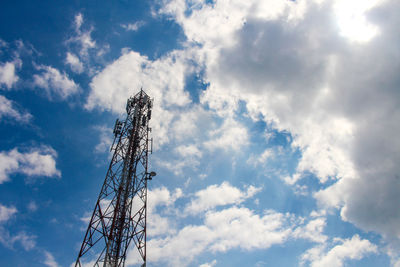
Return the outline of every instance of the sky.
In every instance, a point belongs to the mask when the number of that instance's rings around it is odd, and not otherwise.
[[[154,145],[149,168],[158,174],[149,184],[147,266],[256,266],[400,266],[400,84],[400,16],[400,1],[391,0],[218,0],[12,1],[4,0],[0,12],[0,266],[72,266],[76,259],[111,158],[110,150],[115,120],[124,118],[126,99],[142,89],[154,99],[151,127]],[[127,266],[140,266],[136,252],[133,247],[127,254]]]

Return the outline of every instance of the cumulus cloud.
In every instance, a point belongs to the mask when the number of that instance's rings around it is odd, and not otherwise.
[[[7,89],[11,89],[13,86],[19,79],[18,75],[16,74],[16,70],[22,66],[22,61],[18,59],[15,60],[10,62],[2,63],[0,63],[0,86],[4,85]]]
[[[17,121],[22,123],[26,123],[30,121],[32,119],[32,115],[29,113],[21,111],[17,108],[15,103],[12,101],[1,95],[0,96],[0,119],[4,118],[9,117]]]
[[[196,147],[198,146],[192,145],[183,145],[176,147],[175,152],[184,157],[200,157],[202,156],[202,152]]]
[[[194,105],[189,108],[176,114],[176,119],[173,123],[171,128],[171,135],[179,142],[185,143],[190,142],[194,142],[202,136],[202,134],[206,134],[208,129],[214,127],[213,121],[213,114],[200,105]]]
[[[92,79],[90,86],[91,90],[85,107],[88,109],[99,108],[113,111],[117,113],[123,113],[126,103],[126,99],[134,94],[142,87],[154,100],[153,114],[151,122],[154,136],[157,140],[157,144],[161,145],[169,140],[167,133],[170,129],[172,120],[177,116],[173,109],[175,107],[182,107],[190,103],[189,95],[184,90],[185,71],[187,67],[186,56],[180,53],[173,53],[154,61],[150,61],[147,57],[135,52],[131,51],[124,54]]]
[[[218,1],[212,4],[198,3],[191,11],[187,2],[178,0],[167,2],[160,12],[171,15],[182,27],[189,41],[200,43],[205,72],[204,79],[209,85],[201,97],[201,102],[222,115],[234,114],[238,109],[240,100],[245,103],[249,116],[255,120],[261,118],[268,123],[272,123],[276,129],[289,131],[293,137],[293,147],[301,150],[301,156],[296,172],[287,181],[295,187],[302,178],[304,173],[311,172],[317,177],[323,189],[314,195],[323,208],[334,207],[341,209],[342,218],[365,230],[378,232],[386,236],[399,236],[399,210],[395,204],[399,202],[399,156],[400,144],[396,135],[399,130],[400,113],[398,108],[400,104],[398,74],[400,69],[395,59],[400,51],[394,44],[398,43],[397,26],[400,21],[396,14],[400,8],[400,4],[392,1],[302,1]]]
[[[42,73],[33,75],[33,85],[40,88],[44,89],[46,93],[49,98],[53,98],[55,97],[60,98],[63,100],[67,99],[70,96],[78,92],[78,85],[71,79],[70,79],[66,73],[62,73],[57,69],[50,66],[41,65],[36,67],[38,71]]]
[[[0,151],[0,184],[5,182],[9,180],[11,175],[16,173],[20,173],[26,175],[30,179],[37,176],[54,177],[60,177],[61,173],[56,167],[56,160],[57,154],[55,150],[49,147],[43,147],[33,148],[29,151],[25,152],[20,152],[18,148],[15,148],[9,151]]]
[[[157,188],[153,190],[149,190],[149,198],[151,198],[151,201],[148,206],[148,211],[152,212],[159,206],[164,206],[168,207],[174,204],[175,201],[183,196],[183,191],[179,188],[175,189],[175,193],[171,193],[167,188],[163,187],[159,188]]]
[[[186,73],[199,66],[204,68],[203,82],[208,85],[200,97],[200,106],[227,120],[218,127],[211,122],[205,133],[209,139],[190,143],[199,148],[201,144],[211,152],[216,148],[238,151],[249,142],[248,129],[234,119],[242,102],[245,106],[247,115],[255,121],[261,119],[279,131],[288,131],[293,138],[292,148],[301,152],[300,160],[294,173],[284,180],[297,191],[305,174],[313,173],[318,183],[317,192],[313,194],[323,209],[333,207],[341,210],[341,218],[365,230],[377,232],[387,237],[400,237],[398,208],[400,184],[398,177],[400,144],[396,135],[400,129],[397,122],[400,121],[398,80],[399,66],[396,60],[399,50],[397,33],[399,3],[391,1],[357,1],[357,11],[349,1],[258,1],[236,1],[196,2],[196,8],[190,10],[190,2],[182,0],[165,1],[160,13],[170,15],[181,25],[188,40],[184,50],[174,51],[153,61],[135,52],[125,50],[123,55],[93,78],[86,108],[91,109],[96,107],[122,113],[126,98],[142,86],[155,100],[153,127],[158,144],[167,144],[173,136],[184,141],[187,135],[171,135],[171,126],[181,126],[187,133],[196,134],[195,116],[188,116],[189,124],[178,112],[190,105],[190,98],[184,90]],[[314,218],[292,235],[318,242],[326,240],[322,230],[326,223],[324,218]],[[195,237],[205,235],[210,231],[206,225],[186,227],[177,233],[183,237],[192,232]],[[193,252],[193,256],[204,250],[208,241],[192,241],[199,245]],[[158,247],[175,241],[178,236],[152,242]],[[264,161],[271,155],[266,152],[259,157]],[[360,35],[345,32],[358,29]],[[218,213],[212,210],[207,215]]]
[[[155,104],[158,105],[162,104],[168,106],[175,104],[181,106],[189,103],[188,95],[184,90],[185,67],[186,68],[184,55],[179,53],[174,53],[154,61],[150,61],[147,57],[133,51],[129,51],[104,69],[101,73],[94,77],[90,85],[92,89],[88,99],[86,107],[90,109],[101,105],[106,109],[116,112],[123,112],[126,103],[126,99],[140,88],[143,87],[151,96],[155,98]],[[110,88],[116,88],[111,91]],[[121,69],[125,70],[122,73]],[[114,86],[109,86],[114,83]]]
[[[198,146],[193,144],[186,145],[182,144],[174,148],[174,152],[177,156],[177,159],[171,158],[166,159],[168,160],[164,160],[157,158],[155,160],[156,164],[165,168],[171,171],[178,176],[183,174],[184,167],[189,169],[196,170],[200,164],[200,160],[202,157],[202,153]]]
[[[252,197],[262,189],[252,186],[248,186],[247,190],[243,191],[231,185],[227,182],[224,182],[220,185],[211,185],[206,188],[195,193],[195,197],[187,206],[184,211],[188,213],[196,214],[212,209],[218,206],[222,206],[230,204],[239,204],[247,199]]]
[[[282,244],[288,241],[301,239],[321,244],[326,243],[328,237],[323,234],[326,222],[322,214],[314,212],[310,215],[310,220],[287,213],[282,213],[267,209],[260,214],[258,212],[245,207],[244,200],[255,195],[259,189],[249,186],[242,190],[225,182],[220,185],[213,185],[194,193],[191,199],[178,188],[173,193],[164,187],[149,191],[148,221],[149,225],[148,237],[149,237],[147,245],[151,255],[148,262],[159,265],[178,266],[187,266],[198,256],[205,253],[224,253],[234,249],[239,249],[249,251],[256,249],[266,249],[277,244]],[[141,261],[137,256],[135,248],[130,248],[127,259],[127,264],[135,264]],[[201,221],[196,224],[188,224],[184,222],[189,216],[195,216],[202,214]],[[184,200],[188,200],[183,209],[179,207]],[[213,266],[214,262],[204,263]],[[218,206],[220,209],[212,209]],[[183,210],[182,214],[177,210]]]
[[[203,225],[187,225],[175,234],[162,238],[154,238],[148,241],[148,249],[152,251],[151,261],[166,264],[169,266],[187,266],[195,257],[204,252],[223,252],[233,248],[240,248],[246,250],[257,248],[262,248],[266,249],[275,244],[282,244],[288,237],[291,231],[286,228],[286,216],[282,214],[271,211],[262,216],[255,214],[250,210],[246,208],[231,207],[218,212],[214,211],[206,213]],[[128,255],[127,264],[134,264],[135,260],[132,250],[130,255]]]
[[[326,250],[326,245],[320,245],[316,247],[312,248],[308,250],[302,255],[302,259],[303,263],[309,262],[310,266],[315,267],[330,266],[335,267],[339,267],[343,266],[346,261],[351,260],[358,260],[364,257],[369,254],[373,253],[377,253],[377,246],[365,239],[360,239],[359,235],[355,235],[350,239],[336,239],[335,242],[339,243],[329,250]]]
[[[244,126],[232,118],[221,124],[209,123],[217,119],[203,105],[197,105],[192,102],[189,94],[185,89],[185,81],[188,76],[198,72],[203,61],[197,47],[190,46],[186,49],[172,51],[154,60],[150,60],[145,56],[133,51],[123,50],[122,56],[107,66],[93,78],[90,84],[91,90],[85,106],[89,110],[96,108],[122,113],[124,110],[127,98],[142,88],[154,99],[153,116],[150,122],[153,130],[152,134],[157,142],[153,143],[155,150],[176,140],[180,146],[182,141],[190,141],[200,148],[205,139],[204,146],[210,150],[221,149],[238,151],[240,147],[248,145],[248,133]],[[171,169],[175,166],[174,172],[180,174],[183,168],[191,164],[196,167],[197,161],[183,162],[179,158],[176,162],[162,162],[164,167]]]
[[[293,237],[298,238],[306,239],[319,243],[324,243],[328,238],[327,236],[323,234],[323,231],[326,225],[326,219],[322,217],[318,217],[320,218],[315,218],[311,220],[305,225],[304,226],[300,226],[293,231]]]
[[[149,190],[148,195],[149,199],[151,199],[148,204],[148,236],[151,237],[162,236],[168,234],[174,234],[176,231],[174,223],[169,218],[165,213],[169,213],[175,202],[175,201],[184,196],[182,190],[178,188],[172,193],[164,187]],[[163,210],[163,212],[157,212],[157,210]]]
[[[212,151],[218,148],[226,150],[238,150],[244,146],[248,145],[248,140],[249,136],[246,128],[238,122],[233,119],[229,118],[224,121],[221,127],[220,127],[215,130],[210,131],[209,136],[210,134],[210,140],[204,142],[204,147]]]

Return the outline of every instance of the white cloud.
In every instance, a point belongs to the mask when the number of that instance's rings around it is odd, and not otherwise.
[[[287,241],[303,239],[322,244],[326,243],[328,237],[323,234],[326,223],[323,213],[311,212],[309,220],[286,213],[281,213],[271,210],[267,210],[260,214],[243,206],[239,207],[245,199],[252,197],[259,189],[249,186],[246,191],[233,187],[226,182],[219,185],[210,186],[203,190],[197,191],[185,206],[181,215],[180,211],[182,203],[187,198],[178,187],[173,194],[165,187],[159,188],[149,191],[148,222],[149,229],[148,234],[149,238],[147,245],[152,257],[148,257],[149,264],[176,266],[188,266],[199,254],[226,252],[233,249],[239,249],[250,251],[257,249],[266,249],[276,244],[282,244]],[[195,224],[187,224],[185,221],[190,213],[195,210],[196,214],[203,211],[202,221]],[[141,261],[135,253],[136,249],[131,247],[127,259],[127,264],[135,264]],[[211,208],[217,206],[226,206],[219,210]],[[214,261],[208,264],[213,265]]]
[[[202,155],[201,151],[196,147],[198,146],[192,145],[182,145],[177,147],[176,147],[175,151],[180,155],[183,157],[201,157]]]
[[[174,107],[184,107],[191,102],[184,90],[185,73],[189,67],[188,58],[204,68],[204,83],[210,84],[200,96],[201,104],[222,118],[228,118],[219,131],[213,124],[205,133],[211,140],[190,142],[200,148],[202,144],[211,151],[216,148],[225,148],[240,151],[238,147],[249,142],[248,132],[244,125],[232,119],[238,110],[240,101],[245,104],[249,117],[255,120],[262,119],[279,130],[287,130],[293,138],[293,147],[302,153],[295,173],[285,181],[296,190],[305,172],[316,174],[322,190],[314,194],[323,208],[335,207],[341,209],[342,218],[365,230],[377,231],[387,237],[400,237],[398,204],[400,185],[398,177],[400,144],[396,134],[400,131],[398,80],[399,66],[393,58],[398,54],[398,36],[392,33],[397,31],[399,3],[369,1],[375,5],[364,9],[363,19],[377,31],[379,38],[369,32],[355,43],[340,28],[334,1],[219,1],[209,4],[198,1],[194,10],[187,12],[188,1],[171,1],[160,11],[174,17],[182,27],[188,39],[184,50],[171,53],[153,61],[137,53],[127,51],[118,59],[93,78],[86,108],[91,109],[98,107],[116,112],[123,112],[126,98],[143,85],[145,90],[156,99],[153,126],[158,144],[166,144],[173,138],[171,125],[178,125],[183,116],[178,115]],[[312,239],[314,233],[321,233],[314,238],[315,243],[325,239],[321,232],[325,223],[324,219],[315,219],[303,228],[302,238]],[[188,227],[177,233],[184,236],[191,232],[200,236],[209,232],[208,227]],[[175,241],[178,236],[152,242],[158,248]],[[193,249],[194,255],[204,250],[204,240],[200,239],[198,247]],[[185,131],[196,134],[196,123],[189,124]],[[191,41],[201,44],[196,47]],[[183,133],[180,138],[187,138]]]
[[[7,89],[11,89],[15,83],[19,80],[19,78],[16,73],[16,69],[21,68],[22,64],[21,60],[18,59],[11,62],[1,63],[0,64],[0,86],[5,85]]]
[[[92,39],[91,34],[93,30],[93,27],[86,31],[81,29],[84,22],[83,14],[82,13],[78,13],[75,17],[74,22],[75,32],[75,36],[73,36],[67,40],[67,43],[73,43],[77,44],[80,48],[80,52],[79,53],[81,57],[87,58],[88,54],[88,51],[91,49],[96,48],[96,43],[97,42]]]
[[[196,1],[195,8],[192,8],[189,16],[185,14],[190,8],[191,4],[182,0],[168,1],[158,12],[165,14],[172,15],[182,27],[189,41],[203,44],[208,48],[213,49],[225,46],[226,47],[232,46],[236,41],[235,35],[247,22],[250,19],[273,20],[279,18],[279,16],[286,15],[289,20],[294,20],[303,16],[305,1],[298,1],[294,2],[270,0],[254,1],[242,1],[238,0],[230,1],[220,1],[213,3],[209,3]]]
[[[0,151],[0,184],[9,180],[11,175],[15,173],[20,173],[25,175],[31,179],[31,177],[39,176],[52,177],[60,177],[61,173],[56,167],[56,160],[57,154],[55,150],[49,147],[40,147],[36,148],[32,148],[29,152],[19,152],[17,148],[15,148],[9,151]]]
[[[165,263],[169,266],[187,266],[195,257],[204,252],[223,252],[233,248],[239,248],[247,250],[258,248],[266,249],[275,244],[281,244],[289,237],[290,231],[285,225],[286,217],[285,215],[270,211],[262,216],[255,214],[250,210],[246,208],[233,207],[218,212],[214,211],[206,213],[203,225],[188,225],[181,229],[178,233],[162,238],[156,238],[152,239],[147,243],[149,251],[152,251],[150,262]],[[128,253],[127,264],[132,264],[136,262],[132,255]]]
[[[298,238],[307,239],[314,242],[320,243],[324,243],[327,239],[328,237],[322,233],[326,225],[326,219],[321,217],[320,218],[316,218],[311,220],[304,226],[296,228],[293,232],[293,237]]]
[[[302,255],[302,259],[303,263],[309,262],[311,267],[321,267],[325,266],[340,267],[344,265],[345,261],[350,260],[359,260],[369,254],[373,253],[377,253],[377,246],[365,239],[360,239],[359,235],[355,235],[350,239],[335,239],[336,242],[340,243],[328,251],[326,251],[326,246],[322,245],[312,248],[308,250]]]
[[[83,17],[82,13],[79,13],[75,15],[74,25],[77,32],[78,31],[79,31],[83,23]]]
[[[384,250],[386,253],[390,258],[391,266],[396,267],[400,267],[400,256],[398,252],[398,246],[389,246],[384,249]]]
[[[164,160],[156,159],[156,164],[165,168],[171,171],[178,176],[183,174],[184,168],[195,169],[200,165],[200,160],[202,157],[202,153],[198,147],[193,144],[188,145],[180,145],[174,148],[174,152],[178,157],[175,159],[169,158],[168,160]]]
[[[248,133],[246,127],[245,127],[233,119],[229,118],[224,121],[221,127],[217,129],[210,132],[210,140],[204,142],[204,147],[212,151],[218,148],[226,150],[238,150],[244,146],[248,145],[248,137],[249,139]]]
[[[12,247],[13,243],[19,242],[26,251],[32,250],[36,245],[36,240],[35,242],[36,236],[30,235],[24,232],[20,232],[16,235],[11,237],[12,238],[7,241],[10,242]]]
[[[190,159],[188,160],[177,159],[171,160],[171,159],[167,161],[165,161],[161,160],[157,161],[157,165],[165,168],[174,173],[174,175],[178,176],[183,175],[183,172],[184,168],[190,167],[191,168],[197,168],[199,164],[199,161]]]
[[[216,265],[217,261],[218,260],[213,260],[212,262],[208,263],[201,264],[199,267],[212,267]]]
[[[162,236],[166,234],[174,234],[176,231],[174,224],[168,217],[159,212],[157,214],[156,209],[161,206],[163,211],[168,213],[174,204],[177,199],[184,197],[181,189],[177,188],[174,193],[170,193],[170,191],[164,187],[149,190],[148,195],[149,202],[148,203],[148,236],[151,237]]]
[[[400,130],[400,114],[399,110],[400,102],[398,76],[399,66],[394,59],[399,52],[397,30],[400,21],[397,14],[400,9],[400,4],[394,1],[307,1],[218,1],[211,4],[196,2],[196,8],[187,13],[189,2],[180,0],[168,2],[161,12],[173,16],[182,27],[189,41],[200,43],[205,72],[204,80],[210,84],[201,96],[201,103],[207,105],[221,115],[232,115],[238,110],[240,100],[244,102],[251,118],[257,121],[260,117],[268,123],[272,123],[277,130],[288,130],[293,137],[293,146],[302,152],[296,174],[285,180],[296,188],[296,183],[303,178],[302,174],[310,172],[316,175],[324,189],[315,195],[324,208],[332,206],[341,209],[342,218],[365,230],[378,232],[387,237],[393,236],[400,237],[399,223],[400,211],[395,203],[399,203],[400,143],[396,135]]]
[[[69,65],[72,71],[79,74],[83,72],[84,68],[83,64],[80,60],[75,54],[68,52],[67,51],[66,60],[65,58],[65,63]]]
[[[113,141],[113,130],[103,125],[104,126],[96,126],[95,128],[100,134],[100,142],[96,145],[95,150],[98,153],[102,153],[109,152]]]
[[[121,27],[128,31],[139,31],[137,30],[145,24],[144,21],[138,21],[134,23],[122,24],[121,23]]]
[[[183,110],[178,110],[173,112],[173,123],[166,125],[169,128],[164,128],[165,132],[164,132],[168,137],[169,142],[164,144],[168,145],[169,143],[173,144],[170,149],[166,149],[174,152],[165,160],[161,157],[153,158],[156,165],[164,167],[178,176],[182,176],[186,170],[197,171],[203,157],[206,152],[203,145],[204,140],[210,140],[209,131],[217,131],[216,129],[215,117],[211,113],[200,106],[195,104],[196,105],[190,105]],[[156,135],[154,143],[159,142]]]
[[[43,263],[47,266],[50,267],[58,267],[60,266],[56,261],[54,257],[50,252],[46,251],[44,251],[44,253],[45,259]]]
[[[23,123],[27,123],[28,122],[32,119],[32,115],[30,113],[24,112],[19,111],[16,106],[14,102],[1,95],[0,96],[0,120],[4,117],[9,117],[14,119],[19,122]]]
[[[8,207],[0,204],[0,243],[6,247],[12,249],[15,243],[19,243],[27,251],[28,251],[34,248],[36,244],[35,239],[36,237],[32,235],[29,235],[25,232],[20,232],[14,236],[9,233],[2,225],[8,221],[17,213],[17,209],[12,206]]]
[[[220,185],[211,185],[206,188],[195,193],[195,198],[185,207],[185,212],[189,213],[196,214],[212,209],[218,206],[222,206],[230,204],[239,204],[258,193],[261,189],[250,185],[245,192],[231,185],[227,182],[224,182]]]
[[[85,108],[92,109],[96,107],[120,113],[124,112],[127,98],[136,93],[142,86],[147,94],[154,98],[153,116],[150,122],[153,129],[153,136],[157,140],[156,147],[165,143],[171,138],[168,133],[171,127],[171,123],[178,113],[174,108],[182,107],[190,103],[189,97],[188,93],[184,91],[185,72],[187,68],[186,56],[182,53],[175,52],[170,54],[155,61],[151,61],[146,57],[131,51],[124,54],[92,79],[90,86],[91,90]]]
[[[240,208],[234,207],[223,210],[220,212],[211,212],[206,215],[205,224],[214,230],[214,234],[216,234],[217,241],[210,246],[211,251],[219,251],[223,252],[236,247],[248,250],[256,248],[269,248],[271,245],[276,244],[283,243],[290,233],[290,229],[285,226],[286,215],[272,211],[267,211],[265,215],[261,216],[255,214],[247,208]]]
[[[192,142],[199,138],[203,134],[209,130],[213,125],[213,117],[211,113],[199,105],[195,105],[187,109],[183,112],[179,112],[176,119],[173,123],[171,128],[172,134],[177,141],[185,143],[189,141]]]
[[[33,82],[34,86],[45,89],[46,93],[49,98],[58,97],[64,100],[70,96],[78,92],[78,85],[71,79],[70,79],[66,73],[60,73],[60,71],[50,66],[41,65],[37,66],[37,70],[41,71],[41,73],[33,75]]]
[[[17,213],[17,209],[14,207],[13,206],[9,207],[5,206],[1,204],[0,205],[0,223],[3,223],[7,221],[16,213]]]
[[[254,155],[252,154],[247,161],[247,164],[253,165],[254,166],[265,165],[267,161],[268,160],[274,157],[275,153],[274,152],[271,148],[266,148],[263,153],[259,155]]]
[[[370,40],[376,36],[379,32],[379,28],[375,25],[369,22],[366,15],[371,8],[375,7],[380,4],[382,4],[385,0],[362,1],[358,0],[354,1],[346,1],[340,0],[335,3],[334,9],[341,35],[342,35],[352,41],[361,42],[366,42]]]
[[[1,226],[0,227],[0,243],[4,245],[6,247],[11,249],[14,247],[15,243],[19,243],[26,251],[32,250],[36,245],[36,236],[30,235],[25,232],[20,232],[16,235],[14,236],[12,235]]]
[[[185,55],[177,52],[169,54],[162,58],[155,61],[151,61],[136,52],[130,51],[125,54],[108,66],[100,73],[94,77],[91,83],[91,90],[86,107],[90,110],[96,106],[104,105],[102,109],[107,109],[116,112],[120,112],[124,111],[126,99],[142,87],[150,95],[155,98],[155,109],[160,106],[169,106],[174,105],[183,106],[189,103],[188,94],[183,91],[186,65],[185,64]],[[115,84],[111,88],[110,84]],[[95,102],[100,100],[100,103]]]
[[[164,187],[160,187],[149,191],[148,196],[149,194],[149,200],[151,197],[151,202],[149,202],[148,209],[150,213],[154,211],[158,206],[164,206],[168,207],[174,204],[175,201],[183,196],[183,191],[179,188],[175,189],[175,192],[171,194],[169,190],[168,189]]]

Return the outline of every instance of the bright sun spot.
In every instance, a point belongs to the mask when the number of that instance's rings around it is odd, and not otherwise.
[[[384,2],[384,0],[338,0],[335,5],[335,10],[337,21],[340,31],[341,35],[353,41],[360,42],[367,42],[377,35],[379,32],[379,28],[367,21],[365,14],[372,8]]]

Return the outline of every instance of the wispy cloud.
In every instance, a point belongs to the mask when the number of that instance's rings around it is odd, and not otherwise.
[[[30,113],[21,111],[20,110],[17,106],[15,102],[10,100],[5,97],[1,95],[0,96],[0,119],[8,117],[13,119],[17,121],[18,122],[24,123],[28,123],[32,118],[33,117]]]
[[[121,24],[121,27],[128,31],[138,31],[140,27],[141,27],[146,24],[145,23],[144,21],[138,21],[134,23]]]
[[[83,30],[82,27],[84,23],[84,18],[82,13],[79,13],[75,15],[74,21],[74,25],[75,35],[69,38],[66,42],[69,43],[73,43],[79,46],[80,49],[79,54],[82,57],[86,58],[88,55],[88,50],[96,48],[96,41],[92,39],[91,34],[94,29],[95,28],[91,27],[87,30]]]
[[[45,259],[43,263],[47,266],[50,267],[58,267],[60,266],[56,261],[54,257],[50,252],[46,251],[44,251],[44,253]]]
[[[84,71],[84,67],[82,62],[80,60],[75,54],[68,52],[67,51],[66,60],[65,58],[65,63],[69,65],[72,71],[79,74],[83,72]]]
[[[13,216],[17,213],[17,209],[12,206],[8,207],[0,204],[0,243],[6,247],[12,249],[15,243],[19,243],[26,251],[32,250],[36,245],[36,236],[27,234],[26,232],[22,231],[15,235],[10,234],[3,225],[8,221],[12,219]]]

